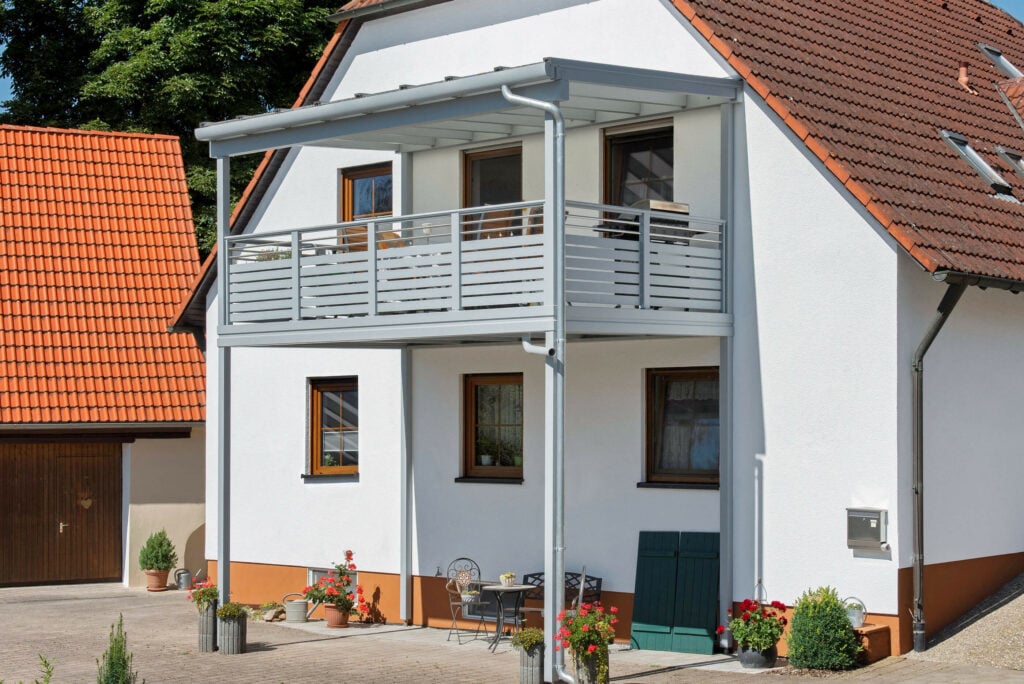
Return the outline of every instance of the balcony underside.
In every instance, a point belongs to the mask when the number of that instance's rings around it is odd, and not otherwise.
[[[447,346],[469,344],[518,343],[523,335],[537,338],[554,329],[553,307],[533,306],[504,310],[492,310],[470,321],[458,312],[406,314],[384,324],[377,318],[366,317],[221,327],[218,337],[221,346],[307,346],[360,347]],[[728,336],[732,334],[732,315],[716,313],[668,312],[616,309],[606,310],[569,306],[566,310],[566,329],[569,340],[685,336]]]

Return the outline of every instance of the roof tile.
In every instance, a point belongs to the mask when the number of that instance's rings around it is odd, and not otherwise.
[[[999,95],[1001,91],[1024,117],[1024,79],[1008,80],[978,50],[977,43],[996,45],[1017,68],[1024,68],[1024,25],[983,0],[892,0],[882,3],[872,0],[673,0],[700,33],[710,26],[710,43],[844,185],[924,267],[932,271],[944,269],[1021,280],[1024,272],[1024,206],[995,197],[993,190],[940,139],[938,130],[958,131],[990,164],[1005,168],[993,150],[997,145],[1024,151],[1024,131]],[[1005,174],[1015,198],[1024,201],[1024,177],[1008,170]],[[960,63],[967,62],[974,96],[956,82]]]
[[[28,423],[135,422],[200,421],[204,420],[204,359],[189,335],[166,333],[166,323],[198,271],[195,241],[178,139],[164,136],[0,126],[0,172],[9,180],[0,186],[0,212],[5,238],[0,244],[0,305],[5,331],[0,343],[0,386],[5,397],[0,422],[9,426]],[[165,390],[171,378],[177,391]]]

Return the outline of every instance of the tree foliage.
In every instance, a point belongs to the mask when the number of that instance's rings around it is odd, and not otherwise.
[[[214,223],[215,175],[206,145],[196,142],[192,131],[203,121],[217,121],[243,114],[254,114],[291,105],[334,28],[325,18],[342,4],[341,0],[0,0],[0,38],[7,46],[0,60],[0,71],[12,78],[12,96],[4,122],[171,134],[180,136],[201,248],[210,248]],[[259,160],[251,156],[232,162],[232,194],[237,198]]]

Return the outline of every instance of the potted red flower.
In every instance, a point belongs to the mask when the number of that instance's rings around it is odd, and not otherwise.
[[[618,623],[617,608],[613,606],[606,611],[599,602],[581,604],[578,612],[562,611],[558,617],[561,627],[556,637],[555,650],[566,649],[572,653],[577,675],[576,681],[582,684],[607,684],[609,677],[608,645],[614,638],[614,624]]]
[[[353,561],[354,555],[351,550],[345,550],[345,561],[334,566],[334,570],[329,571],[327,575],[319,579],[315,584],[305,587],[303,591],[304,598],[315,603],[324,605],[327,627],[343,628],[348,626],[350,616],[354,610],[364,617],[370,610],[365,600],[362,587],[354,584],[356,567]]]
[[[787,620],[784,615],[785,605],[777,600],[765,605],[753,599],[744,599],[735,615],[731,609],[727,612],[732,617],[728,627],[738,647],[738,657],[742,666],[749,668],[769,668],[775,665],[777,658],[777,644],[783,633]],[[722,634],[727,627],[719,625],[717,633]]]

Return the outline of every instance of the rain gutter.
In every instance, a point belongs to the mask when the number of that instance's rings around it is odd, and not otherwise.
[[[551,467],[551,523],[552,543],[550,553],[549,591],[545,590],[545,643],[552,647],[559,627],[559,613],[565,602],[565,484],[564,469],[565,367],[566,345],[564,279],[565,267],[565,120],[557,104],[525,97],[513,93],[507,85],[501,84],[501,93],[512,104],[540,109],[546,113],[545,137],[550,146],[546,157],[549,187],[545,209],[546,231],[553,241],[553,274],[554,333],[546,333],[546,347],[537,350],[524,339],[524,351],[543,354],[546,358],[546,407],[549,412],[550,430],[546,430],[545,460]],[[565,670],[564,649],[554,650],[552,673],[556,680],[572,684],[576,680]]]

